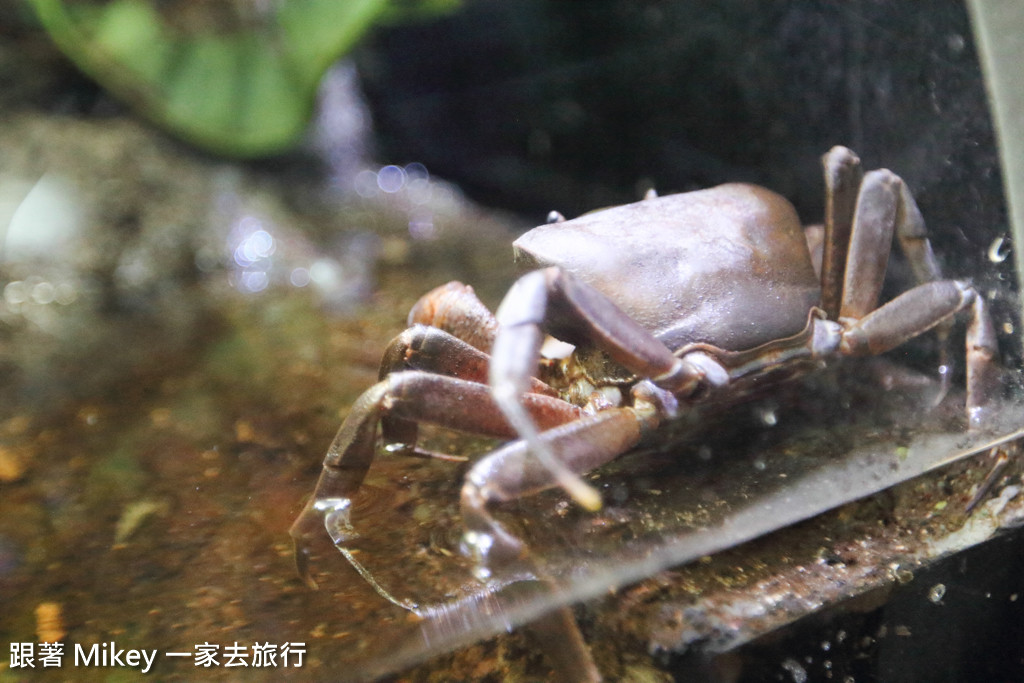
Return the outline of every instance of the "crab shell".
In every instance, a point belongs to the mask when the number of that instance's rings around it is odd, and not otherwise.
[[[698,341],[729,350],[742,350],[799,333],[806,326],[809,309],[819,304],[821,292],[802,227],[792,204],[777,193],[755,185],[733,183],[699,191],[652,198],[587,214],[574,219],[540,226],[523,235],[513,243],[517,265],[525,271],[555,265],[597,289],[672,350]],[[574,342],[572,329],[556,329],[556,336]]]

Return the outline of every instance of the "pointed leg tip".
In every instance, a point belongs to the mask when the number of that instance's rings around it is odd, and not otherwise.
[[[296,572],[305,585],[312,590],[318,590],[318,585],[310,573],[310,562],[311,552],[309,543],[310,523],[309,510],[311,506],[307,505],[303,512],[297,517],[289,531],[293,546],[293,556]]]
[[[603,506],[603,501],[600,493],[593,487],[579,480],[582,486],[573,486],[573,490],[569,493],[579,505],[589,512],[597,512],[601,510]]]
[[[298,576],[309,589],[314,590],[318,590],[319,586],[313,577],[310,571],[310,552],[308,547],[297,538],[293,538],[294,546],[294,558],[295,566]]]

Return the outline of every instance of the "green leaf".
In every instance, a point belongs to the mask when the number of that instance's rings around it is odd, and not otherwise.
[[[388,0],[291,0],[279,3],[257,27],[233,31],[195,30],[187,32],[171,27],[147,0],[113,0],[105,3],[28,0],[55,42],[83,71],[152,120],[180,136],[211,151],[234,156],[257,156],[282,150],[294,142],[305,128],[323,72],[356,42],[386,8]]]

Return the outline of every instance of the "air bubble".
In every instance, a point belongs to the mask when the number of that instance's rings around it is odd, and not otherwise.
[[[255,262],[262,259],[270,257],[275,252],[275,240],[269,232],[263,229],[257,229],[246,237],[240,246],[241,253],[236,255],[236,262],[241,257],[239,264],[244,266]]]
[[[406,190],[411,203],[417,205],[426,205],[430,203],[433,197],[433,185],[429,179],[425,177],[412,177],[410,173],[410,178],[406,185]]]
[[[778,419],[774,409],[770,408],[760,408],[757,412],[759,418],[764,425],[769,427],[774,426],[778,423]]]
[[[945,584],[939,583],[930,588],[928,594],[928,598],[932,603],[940,604],[946,592]]]
[[[309,268],[309,277],[311,281],[323,290],[328,291],[336,290],[342,287],[345,278],[342,266],[335,260],[327,257],[316,260]]]
[[[461,550],[463,554],[471,558],[474,564],[473,573],[478,580],[484,581],[490,578],[492,574],[487,565],[487,559],[494,542],[493,537],[489,534],[477,531],[469,530],[464,533],[461,542]]]
[[[782,668],[789,672],[794,683],[806,683],[808,676],[807,672],[799,662],[792,658],[789,658],[782,662]]]
[[[1008,240],[1001,235],[992,242],[987,252],[989,260],[994,263],[1001,263],[1007,259],[1011,251]]]

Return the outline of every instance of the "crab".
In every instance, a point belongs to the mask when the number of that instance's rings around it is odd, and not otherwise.
[[[970,282],[943,279],[919,210],[904,181],[886,169],[863,172],[857,155],[841,146],[823,155],[827,207],[823,227],[803,229],[790,202],[759,185],[733,184],[661,197],[651,193],[643,200],[566,220],[554,211],[547,222],[514,241],[515,259],[525,269],[493,315],[466,285],[454,281],[428,293],[410,310],[409,328],[392,341],[383,354],[379,381],[356,401],[329,449],[316,488],[291,528],[298,572],[313,587],[308,565],[312,540],[327,531],[341,550],[352,535],[350,504],[379,449],[392,454],[429,455],[417,446],[418,425],[424,422],[508,441],[470,466],[461,489],[464,551],[473,558],[479,579],[528,555],[526,545],[496,519],[494,506],[558,486],[587,510],[599,509],[602,498],[581,476],[630,450],[665,422],[702,404],[723,410],[839,357],[881,354],[935,327],[940,339],[943,386],[948,386],[947,339],[954,317],[963,311],[971,316],[966,336],[966,418],[971,427],[981,426],[994,406],[996,336],[982,295]],[[918,283],[879,307],[878,302],[894,235]]]

